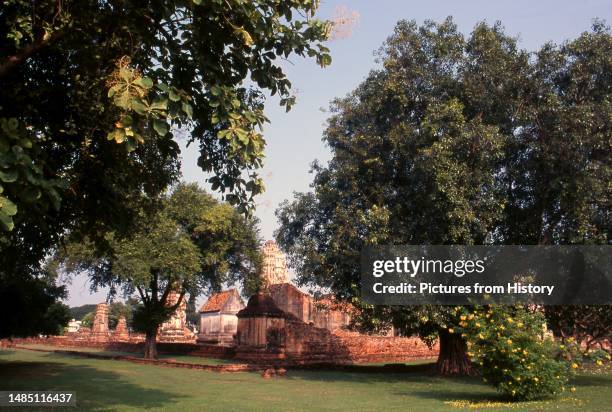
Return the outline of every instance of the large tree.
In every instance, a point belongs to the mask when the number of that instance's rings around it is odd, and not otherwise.
[[[174,188],[171,194],[162,198],[160,210],[152,214],[142,214],[137,221],[137,228],[130,236],[118,238],[112,231],[105,234],[109,247],[106,253],[100,253],[90,241],[69,243],[58,251],[52,268],[61,269],[70,274],[88,272],[94,287],[111,287],[111,293],[122,292],[125,297],[138,296],[141,304],[133,311],[133,326],[146,334],[145,357],[156,358],[156,336],[160,325],[174,313],[188,295],[193,297],[210,290],[218,290],[225,284],[240,282],[248,289],[253,283],[260,268],[259,242],[255,219],[246,218],[230,205],[216,200],[194,184],[186,185],[181,184]],[[171,294],[178,294],[178,301],[172,301]]]
[[[252,207],[251,197],[264,189],[256,171],[261,165],[265,143],[260,128],[266,120],[263,112],[264,96],[278,93],[281,103],[289,108],[295,101],[280,62],[292,55],[313,57],[322,67],[330,63],[328,51],[322,44],[329,31],[329,24],[314,18],[319,2],[311,0],[155,0],[141,1],[3,0],[0,10],[0,287],[21,277],[24,289],[30,278],[36,278],[41,262],[63,233],[80,234],[104,249],[108,244],[99,234],[113,231],[119,236],[132,231],[139,209],[155,207],[152,200],[179,176],[179,135],[200,148],[199,166],[209,174],[213,189],[226,194],[226,200],[246,211]]]
[[[610,141],[612,42],[608,26],[596,21],[592,31],[560,46],[546,44],[537,54],[518,49],[516,39],[505,34],[501,25],[478,24],[468,38],[461,34],[450,18],[439,24],[428,22],[419,27],[415,22],[401,21],[379,52],[380,64],[354,92],[334,102],[324,139],[332,151],[332,160],[325,166],[314,163],[312,193],[299,193],[276,212],[281,226],[277,233],[278,243],[287,251],[301,283],[328,289],[362,307],[358,325],[367,330],[395,327],[403,334],[417,333],[430,342],[439,337],[438,373],[448,374],[472,372],[463,337],[452,333],[457,320],[452,308],[440,306],[394,307],[364,305],[359,299],[360,251],[369,244],[528,244],[609,243]]]

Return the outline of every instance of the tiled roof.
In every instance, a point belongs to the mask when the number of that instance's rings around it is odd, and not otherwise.
[[[212,294],[207,301],[200,309],[200,312],[207,312],[220,311],[224,306],[230,298],[237,291],[234,289],[230,289],[228,290]]]

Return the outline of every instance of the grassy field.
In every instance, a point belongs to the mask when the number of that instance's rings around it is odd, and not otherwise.
[[[76,356],[21,350],[0,350],[0,390],[56,390],[77,391],[78,410],[110,410],[129,411],[134,410],[183,411],[297,411],[301,410],[372,411],[402,410],[407,411],[440,411],[468,409],[493,411],[510,410],[544,410],[567,411],[584,410],[601,411],[608,410],[612,404],[612,373],[582,374],[572,384],[578,389],[569,396],[538,402],[511,404],[502,402],[494,390],[475,379],[444,379],[428,375],[428,365],[416,364],[410,374],[316,371],[288,371],[287,377],[265,380],[257,373],[219,373],[136,364],[123,361],[88,359]]]
[[[104,349],[88,347],[62,347],[40,344],[20,344],[19,346],[33,349],[69,351],[93,353],[102,355],[117,356],[115,355],[137,357],[143,357],[143,353],[128,352],[104,350]],[[173,354],[165,354],[163,353],[158,356],[159,359],[171,359],[176,361],[196,364],[213,365],[229,364],[236,363],[235,361],[227,359],[210,358],[197,356],[193,356]]]

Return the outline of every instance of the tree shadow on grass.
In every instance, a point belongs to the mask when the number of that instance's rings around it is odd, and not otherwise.
[[[11,352],[0,351],[0,390],[40,390],[76,392],[77,406],[78,410],[115,410],[121,407],[149,408],[169,406],[178,400],[181,396],[171,393],[156,389],[146,388],[128,381],[119,374],[87,365],[75,365],[61,362],[56,356],[53,361],[17,361],[3,360],[2,356]],[[52,357],[49,353],[45,357]]]
[[[598,387],[605,387],[610,388],[612,384],[612,378],[609,376],[587,375],[578,375],[571,380],[571,385],[575,386],[586,387],[590,386],[591,387],[595,386]]]
[[[475,385],[483,386],[481,382],[478,378],[472,377],[452,377],[440,376],[433,373],[433,363],[425,363],[423,364],[400,364],[378,365],[374,366],[370,365],[352,365],[327,367],[322,366],[314,368],[308,367],[288,370],[287,375],[287,379],[295,379],[325,381],[354,381],[378,383],[412,382],[445,383],[450,383],[458,382],[462,384]]]

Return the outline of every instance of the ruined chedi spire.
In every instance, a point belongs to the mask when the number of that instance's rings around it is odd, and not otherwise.
[[[289,275],[286,263],[285,255],[281,251],[273,240],[266,241],[262,250],[263,256],[263,263],[261,277],[264,285],[268,286],[276,284],[289,283]]]

